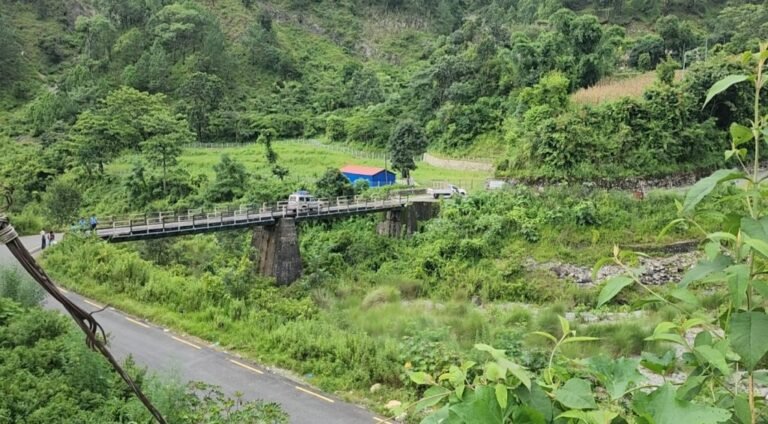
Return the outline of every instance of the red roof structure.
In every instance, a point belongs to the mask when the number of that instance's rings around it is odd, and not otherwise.
[[[386,170],[384,168],[374,167],[361,166],[357,165],[347,165],[339,170],[343,173],[372,176]]]

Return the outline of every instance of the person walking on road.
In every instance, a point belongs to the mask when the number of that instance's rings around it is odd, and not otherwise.
[[[41,250],[43,250],[46,248],[47,240],[46,234],[45,230],[42,230],[40,234],[41,236]]]
[[[95,231],[98,223],[98,221],[95,215],[92,215],[90,219],[90,227],[92,231]]]
[[[85,232],[86,228],[86,221],[84,217],[81,217],[78,223],[80,231]]]
[[[48,234],[47,239],[48,237],[48,245],[49,247],[54,245],[56,243],[55,239],[55,235],[53,231],[50,231]]]

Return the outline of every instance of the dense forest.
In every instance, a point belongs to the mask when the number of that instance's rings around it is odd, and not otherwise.
[[[170,204],[197,191],[207,182],[174,166],[182,145],[196,141],[248,142],[305,137],[413,153],[427,149],[455,156],[471,153],[494,157],[500,176],[554,179],[586,179],[665,174],[720,165],[729,124],[744,117],[746,92],[734,90],[702,110],[705,91],[717,79],[739,67],[730,60],[732,55],[768,37],[768,8],[760,1],[519,1],[359,2],[291,1],[270,3],[230,0],[189,1],[45,0],[3,0],[0,12],[0,118],[3,143],[13,165],[2,164],[3,183],[12,189],[17,207],[38,199],[65,172],[89,186],[101,177],[105,165],[127,153],[142,153],[127,184],[135,195],[151,199],[171,197]],[[592,86],[608,76],[621,77],[657,69],[659,81],[641,98],[621,99],[594,106],[575,104],[568,95],[579,88]],[[281,179],[290,173],[272,154],[271,174]],[[403,128],[418,136],[413,144],[401,139]],[[683,81],[675,80],[674,70],[685,66]]]
[[[328,146],[344,146],[384,156],[401,175],[454,181],[466,174],[484,178],[492,175],[430,168],[412,159],[425,151],[455,158],[477,156],[493,159],[495,177],[530,183],[441,202],[439,212],[411,237],[389,238],[376,234],[378,215],[299,225],[304,277],[287,288],[256,274],[250,233],[240,231],[113,245],[76,230],[42,256],[42,263],[63,286],[162,325],[192,334],[263,363],[289,369],[317,386],[409,422],[654,423],[765,423],[765,402],[754,394],[768,386],[768,318],[768,222],[759,164],[763,154],[766,49],[757,54],[759,40],[768,40],[768,6],[765,1],[622,0],[368,1],[354,0],[0,0],[0,191],[14,226],[22,233],[69,228],[78,217],[272,202],[302,187],[324,196],[381,193],[364,186],[353,186],[335,169],[353,156],[333,156]],[[123,395],[114,405],[82,407],[79,395],[112,400],[120,389],[103,368],[63,367],[64,356],[92,359],[75,343],[65,321],[12,294],[2,293],[0,327],[0,369],[16,387],[30,382],[62,388],[61,408],[86,417],[135,411],[136,403]],[[674,189],[639,194],[601,189],[592,182],[697,173],[746,164],[744,171],[724,169],[694,185],[686,197]],[[650,283],[641,278],[654,261],[667,260],[665,250],[634,254],[631,247],[660,249],[678,241],[704,250],[670,255],[673,270]],[[610,82],[618,93],[593,104],[579,101],[577,94]],[[92,372],[101,383],[84,389],[67,372]],[[652,79],[635,96],[626,95],[622,86],[637,77]],[[18,353],[52,360],[18,365]],[[207,149],[203,143],[242,143],[239,147]],[[183,387],[169,389],[183,402],[192,399]],[[593,277],[581,279],[555,269],[575,269]],[[259,403],[252,412],[284,416]],[[597,278],[597,267],[613,266],[611,276]],[[0,414],[26,415],[0,402]],[[201,415],[218,407],[215,402],[193,411]],[[396,398],[403,408],[384,408]]]

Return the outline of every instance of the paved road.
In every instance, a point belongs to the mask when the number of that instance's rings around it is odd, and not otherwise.
[[[383,423],[387,421],[358,406],[343,402],[335,397],[271,372],[263,367],[206,345],[202,342],[184,337],[147,322],[131,317],[109,307],[95,316],[111,337],[110,348],[118,358],[125,358],[131,353],[138,363],[160,373],[171,373],[179,376],[184,380],[202,381],[220,386],[227,394],[243,393],[245,400],[261,399],[279,404],[290,416],[290,422],[300,424],[334,424]],[[67,296],[84,309],[90,311],[99,309],[103,306],[71,292],[66,292]],[[15,260],[5,246],[0,246],[0,265],[16,264]],[[29,249],[39,249],[38,236],[22,237],[23,242]],[[50,296],[44,303],[44,307],[64,311]]]

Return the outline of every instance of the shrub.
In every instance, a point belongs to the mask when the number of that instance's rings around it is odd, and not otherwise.
[[[383,286],[375,289],[367,294],[363,300],[361,305],[364,309],[368,309],[380,305],[399,301],[400,297],[400,293],[397,288],[389,286]]]

